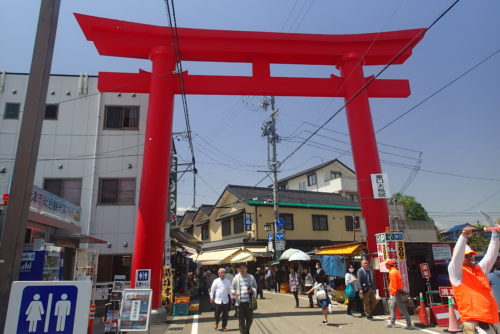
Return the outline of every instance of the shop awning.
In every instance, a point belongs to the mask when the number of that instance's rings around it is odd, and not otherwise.
[[[56,231],[55,236],[54,234],[54,239],[61,241],[68,241],[74,243],[101,243],[103,244],[108,242],[106,241],[89,235],[81,234],[72,234],[66,233],[62,231]]]
[[[363,248],[363,244],[359,243],[351,243],[349,244],[345,244],[333,246],[326,247],[315,253],[317,255],[354,255],[362,252]]]
[[[255,261],[255,257],[269,257],[270,255],[267,249],[267,245],[262,247],[247,247],[249,248],[242,247],[220,250],[206,251],[201,254],[197,257],[192,257],[193,260],[198,263],[204,265],[212,265],[232,263],[238,263],[242,262]]]
[[[254,254],[250,251],[246,249],[243,249],[236,252],[232,255],[229,257],[225,259],[226,263],[240,263],[252,261],[256,261],[256,258]]]
[[[217,250],[211,251],[206,251],[194,258],[192,259],[196,262],[203,265],[215,265],[223,263],[225,263],[224,260],[232,255],[240,249],[241,248],[234,248],[232,249]]]
[[[218,221],[229,218],[243,214],[245,211],[245,209],[243,209],[233,212],[222,215],[214,220]]]
[[[183,232],[178,229],[173,229],[169,232],[171,233],[171,237],[176,240],[181,244],[188,247],[193,248],[198,252],[202,251],[201,250],[202,242],[193,237],[190,233]]]

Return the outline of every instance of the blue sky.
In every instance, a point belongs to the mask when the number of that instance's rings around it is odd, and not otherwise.
[[[383,172],[388,173],[392,192],[400,191],[412,171],[399,165],[415,165],[418,152],[422,152],[422,170],[404,193],[416,197],[441,227],[466,222],[475,222],[480,216],[474,213],[480,208],[495,217],[500,217],[500,146],[499,123],[500,52],[493,57],[377,135],[380,146]],[[195,28],[327,34],[351,34],[428,27],[453,1],[414,0],[353,1],[288,0],[274,1],[206,1],[184,0],[175,2],[178,26]],[[380,78],[409,79],[412,93],[408,99],[371,99],[372,116],[376,130],[416,105],[474,65],[500,49],[500,2],[494,0],[474,1],[462,0],[428,32],[405,64],[390,67]],[[266,169],[266,141],[261,137],[260,125],[270,114],[256,109],[260,102],[260,97],[210,96],[187,96],[199,173],[197,204],[214,202],[227,184],[255,185],[264,175],[256,171]],[[64,74],[95,73],[99,71],[137,72],[138,68],[151,69],[148,61],[99,56],[92,44],[86,41],[73,16],[72,12],[158,25],[168,25],[165,1],[141,1],[133,0],[111,1],[66,1],[62,0],[52,73]],[[0,36],[0,68],[12,72],[29,72],[39,7],[38,2],[22,0],[0,2],[0,23],[3,32]],[[343,105],[343,99],[277,97],[279,110],[278,133],[285,138],[277,148],[281,159],[293,151],[300,141]],[[338,156],[350,146],[338,141],[348,141],[347,132],[345,113],[342,112],[305,146],[282,166],[281,176],[286,176]],[[184,63],[183,67],[193,74],[248,74],[250,67],[245,64]],[[322,77],[337,73],[336,69],[324,66],[295,66],[273,65],[272,75]],[[192,175],[184,175],[179,186],[179,206],[188,208],[192,203]],[[183,131],[185,126],[179,97],[176,102],[174,131]],[[186,141],[181,138],[177,145],[181,159],[190,159]],[[339,158],[352,168],[352,157],[346,154]],[[380,67],[365,67],[365,75],[377,73]],[[468,178],[439,174],[432,172],[471,176]],[[268,185],[271,181],[267,180],[260,185]]]

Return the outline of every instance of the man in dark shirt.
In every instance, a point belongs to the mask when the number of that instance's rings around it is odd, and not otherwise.
[[[375,289],[373,272],[370,270],[368,262],[365,258],[361,263],[361,268],[358,269],[357,276],[359,283],[360,288],[359,292],[359,296],[363,298],[364,310],[366,311],[361,315],[363,316],[366,314],[368,320],[373,320],[373,311],[375,310],[377,303],[375,296]]]
[[[263,295],[263,291],[265,276],[260,267],[258,267],[254,276],[257,283],[257,295],[260,295],[260,299],[264,299],[265,298]]]

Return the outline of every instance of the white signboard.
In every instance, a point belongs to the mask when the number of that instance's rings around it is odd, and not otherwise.
[[[272,241],[268,241],[268,250],[269,252],[273,252],[274,250],[273,246],[273,242]]]
[[[70,334],[87,334],[90,301],[92,290],[92,281],[16,281],[12,284],[4,333],[24,333],[43,334],[47,333]]]
[[[371,174],[371,179],[373,192],[373,196],[375,199],[379,199],[390,198],[391,194],[389,189],[388,180],[387,174]]]
[[[119,326],[119,330],[128,332],[139,331],[149,331],[149,324],[151,309],[152,289],[125,289],[123,293],[120,312]]]
[[[432,250],[435,264],[436,263],[442,263],[450,261],[452,257],[450,245],[448,244],[432,244]]]
[[[276,240],[275,243],[276,249],[277,251],[281,251],[285,250],[285,240]]]

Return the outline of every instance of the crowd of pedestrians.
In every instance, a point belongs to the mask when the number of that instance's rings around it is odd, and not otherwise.
[[[211,302],[214,306],[214,328],[226,331],[230,309],[234,306],[239,323],[240,334],[249,334],[258,298],[264,299],[263,290],[280,292],[280,286],[286,281],[294,299],[294,307],[299,308],[299,292],[304,291],[308,298],[308,307],[314,308],[316,303],[323,315],[322,324],[328,324],[328,314],[331,307],[333,290],[326,274],[319,261],[311,272],[307,266],[300,272],[291,265],[287,273],[283,268],[274,267],[256,268],[254,275],[248,273],[246,264],[240,264],[234,273],[228,268],[220,268],[217,273],[218,278],[209,270],[202,271],[199,275],[192,273],[187,274],[187,289],[194,291],[201,296],[209,296]],[[500,333],[498,326],[500,311],[500,261],[498,261],[499,243],[497,234],[494,230],[489,247],[483,259],[477,265],[473,257],[478,254],[467,245],[467,239],[473,234],[473,228],[465,228],[453,251],[453,256],[448,268],[453,289],[463,325],[464,333]],[[353,316],[353,312],[359,311],[361,317],[372,320],[379,298],[376,293],[375,276],[367,260],[363,259],[358,270],[352,263],[346,267],[345,282],[345,300],[347,316]],[[403,300],[403,280],[395,261],[387,260],[384,264],[389,271],[388,282],[390,322],[385,327],[390,328],[395,327],[397,307],[406,320],[406,330],[414,329],[407,307]]]

